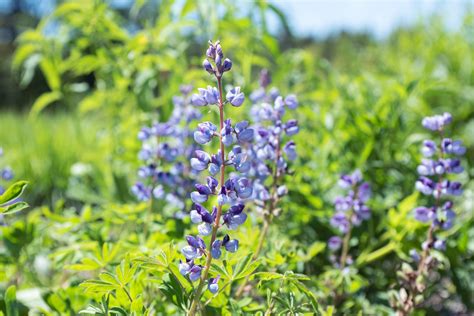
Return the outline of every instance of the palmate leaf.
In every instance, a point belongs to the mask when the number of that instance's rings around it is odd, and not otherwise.
[[[26,181],[18,181],[12,185],[1,195],[0,196],[0,206],[10,202],[20,197],[24,190],[28,184],[28,182]]]

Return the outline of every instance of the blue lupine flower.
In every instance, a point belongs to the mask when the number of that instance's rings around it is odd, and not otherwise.
[[[442,115],[437,115],[429,117],[424,118],[422,121],[423,128],[424,127],[433,131],[441,131],[447,125],[452,122],[452,117],[450,113],[445,113]]]
[[[222,140],[225,146],[230,146],[234,142],[233,135],[233,130],[230,119],[228,119],[224,121],[224,126],[221,131]]]
[[[223,65],[222,72],[226,72],[231,70],[232,66],[232,61],[230,59],[226,58],[224,61]]]
[[[186,259],[192,260],[191,259],[199,258],[203,255],[206,248],[204,241],[198,236],[197,237],[189,236],[189,234],[186,238],[188,245],[182,248],[181,250],[182,254],[186,257]]]
[[[328,246],[330,250],[334,251],[338,250],[341,246],[342,242],[342,239],[338,236],[332,236],[328,241]]]
[[[297,134],[299,132],[298,121],[293,119],[287,122],[284,127],[285,131],[289,137]]]
[[[345,213],[340,212],[336,212],[331,219],[330,223],[333,227],[338,229],[341,233],[347,233],[349,228],[349,222],[347,218]]]
[[[298,105],[298,101],[296,96],[292,94],[286,97],[284,101],[286,105],[287,105],[289,109],[296,109]]]
[[[417,180],[415,185],[417,190],[426,195],[431,195],[435,189],[435,183],[429,178],[422,176]]]
[[[239,244],[238,240],[234,239],[231,240],[229,236],[230,235],[225,235],[223,239],[222,246],[224,246],[226,250],[232,253],[236,252],[238,249]]]
[[[142,141],[142,146],[138,155],[140,160],[143,160],[143,165],[139,168],[137,173],[140,181],[130,189],[139,201],[146,201],[152,198],[158,200],[168,200],[167,205],[179,208],[184,206],[183,199],[188,196],[194,186],[196,173],[184,167],[183,160],[189,160],[197,147],[192,141],[192,134],[188,127],[190,122],[201,117],[201,113],[190,104],[190,94],[192,87],[184,84],[180,89],[182,96],[173,96],[173,110],[168,121],[164,122],[154,122],[149,126],[143,126],[137,136]]]
[[[237,107],[241,106],[245,98],[245,97],[244,93],[240,91],[240,87],[236,87],[232,89],[227,93],[226,98],[229,103],[234,106]]]
[[[254,136],[254,130],[250,128],[248,128],[249,125],[247,121],[243,121],[236,124],[234,129],[237,136],[238,141],[241,142],[250,142],[253,140]]]
[[[198,143],[203,145],[204,144],[208,144],[206,143],[210,142],[214,135],[217,130],[216,126],[210,122],[204,122],[199,124],[198,123],[198,128],[194,133],[194,140]]]
[[[194,170],[199,171],[205,170],[208,166],[208,165],[211,160],[211,156],[210,158],[209,154],[204,151],[200,150],[196,150],[195,153],[195,158],[192,158],[190,161],[191,166]]]
[[[415,217],[418,221],[425,222],[425,223],[432,220],[435,216],[435,211],[433,208],[429,208],[422,206],[420,207],[415,208],[414,213],[415,213]]]
[[[245,206],[242,203],[231,206],[227,213],[223,216],[224,223],[228,226],[229,229],[235,229],[246,221],[247,217],[247,216],[243,211]]]
[[[203,67],[208,73],[213,74],[215,73],[215,71],[213,67],[210,62],[206,59],[203,62]]]
[[[435,249],[443,251],[446,250],[446,240],[444,239],[438,239],[434,242],[433,246]]]
[[[220,240],[215,240],[212,245],[211,248],[211,254],[214,259],[218,259],[220,258],[222,253],[220,247],[221,249],[222,243]]]
[[[283,149],[289,160],[295,160],[297,156],[296,151],[296,145],[294,141],[289,141],[284,147],[284,149]]]
[[[194,282],[200,279],[201,275],[202,267],[198,265],[194,265],[189,271],[189,279],[193,282]]]
[[[206,100],[206,95],[205,97],[206,91],[205,89],[199,89],[199,94],[193,94],[191,98],[191,104],[195,106],[207,106],[208,104],[208,102]]]
[[[179,268],[179,270],[182,275],[184,276],[188,274],[190,270],[194,265],[194,261],[192,260],[187,260],[184,262],[183,263],[180,259]]]
[[[210,278],[209,281],[208,288],[211,293],[215,294],[217,293],[219,289],[218,282],[220,278],[220,275],[219,275],[215,278]]]
[[[437,146],[435,142],[431,140],[426,140],[423,142],[422,153],[425,157],[432,157],[437,151]]]
[[[138,135],[138,139],[142,141],[149,139],[149,138],[151,135],[150,129],[148,127],[144,127],[139,131]]]
[[[443,138],[441,145],[441,149],[444,153],[449,154],[453,154],[459,156],[461,156],[465,154],[466,150],[461,141],[452,141],[451,139],[445,138],[444,140]]]

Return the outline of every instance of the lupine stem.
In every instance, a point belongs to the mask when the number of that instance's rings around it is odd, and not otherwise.
[[[264,217],[263,227],[260,233],[258,244],[254,254],[251,261],[257,260],[260,254],[271,223],[273,219],[274,211],[276,207],[276,203],[278,198],[277,191],[278,185],[278,181],[280,177],[278,170],[278,161],[280,160],[281,154],[280,138],[277,139],[276,150],[275,167],[273,173],[273,180],[271,198],[270,205],[268,209],[268,214],[265,214]],[[238,298],[242,295],[245,288],[249,280],[249,276],[247,276],[244,281],[239,287],[236,292],[236,297]]]
[[[352,224],[352,219],[351,221],[352,213],[352,209],[349,214],[349,226],[348,231],[344,237],[341,253],[340,262],[340,268],[341,270],[344,269],[345,265],[346,265],[347,257],[349,250],[349,244],[351,236]]]
[[[201,276],[199,284],[195,292],[193,300],[190,309],[188,313],[189,316],[194,316],[196,313],[204,286],[207,281],[208,274],[211,264],[212,260],[212,256],[210,250],[206,252],[207,258],[202,275]],[[224,105],[223,98],[222,79],[221,75],[217,74],[216,76],[218,85],[219,95],[219,110],[220,128],[220,132],[224,128]],[[221,189],[224,185],[225,177],[225,148],[222,137],[222,133],[219,133],[219,139],[221,155],[221,159],[222,163],[220,167],[220,185]],[[218,205],[216,217],[213,227],[212,232],[211,238],[208,249],[211,249],[213,244],[216,239],[222,212],[222,205]]]

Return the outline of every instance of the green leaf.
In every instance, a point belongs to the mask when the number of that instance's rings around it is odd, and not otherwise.
[[[7,206],[5,207],[0,207],[0,213],[6,215],[15,213],[20,211],[28,207],[29,205],[25,202],[19,202]]]
[[[54,64],[51,60],[47,58],[43,58],[40,63],[40,67],[42,71],[51,90],[56,91],[60,90],[61,81],[60,76],[56,67]]]
[[[5,294],[5,298],[4,298],[6,306],[6,315],[9,316],[19,316],[18,303],[16,299],[16,287],[13,285],[6,290]]]
[[[3,205],[20,197],[24,190],[28,184],[28,182],[26,181],[18,181],[12,185],[1,195],[0,196],[0,205]]]
[[[32,107],[31,112],[30,112],[32,116],[35,116],[39,114],[44,108],[56,101],[57,101],[61,98],[62,94],[60,92],[56,91],[51,91],[53,92],[48,92],[44,93],[39,97],[37,98]]]
[[[242,260],[239,260],[238,264],[235,265],[232,278],[233,280],[237,280],[245,277],[252,273],[258,267],[260,263],[257,261],[252,261],[253,253],[251,252],[246,255]]]
[[[274,272],[261,272],[254,274],[254,277],[262,281],[263,281],[275,280],[284,278],[286,277],[282,274]]]

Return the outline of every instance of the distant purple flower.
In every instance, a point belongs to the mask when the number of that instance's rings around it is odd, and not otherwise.
[[[458,174],[464,171],[460,159],[448,155],[460,156],[464,154],[466,150],[461,141],[454,141],[449,138],[442,138],[441,142],[438,146],[433,140],[426,140],[423,142],[422,151],[423,156],[432,158],[430,159],[423,159],[417,170],[421,176],[416,182],[416,189],[425,195],[432,196],[434,200],[433,206],[421,206],[414,209],[414,217],[419,221],[426,223],[431,223],[431,231],[429,235],[434,240],[425,240],[422,244],[423,249],[430,249],[431,247],[439,250],[444,250],[446,246],[446,241],[435,237],[434,233],[438,229],[448,230],[453,226],[456,215],[452,209],[453,205],[453,201],[446,201],[441,207],[440,202],[444,196],[462,194],[462,187],[460,182],[449,180],[450,174]],[[436,132],[441,136],[446,125],[452,122],[452,116],[448,113],[424,118],[422,122],[423,127]]]
[[[329,239],[328,244],[328,246],[330,250],[334,251],[338,250],[341,246],[342,242],[342,239],[338,236],[333,236]]]

